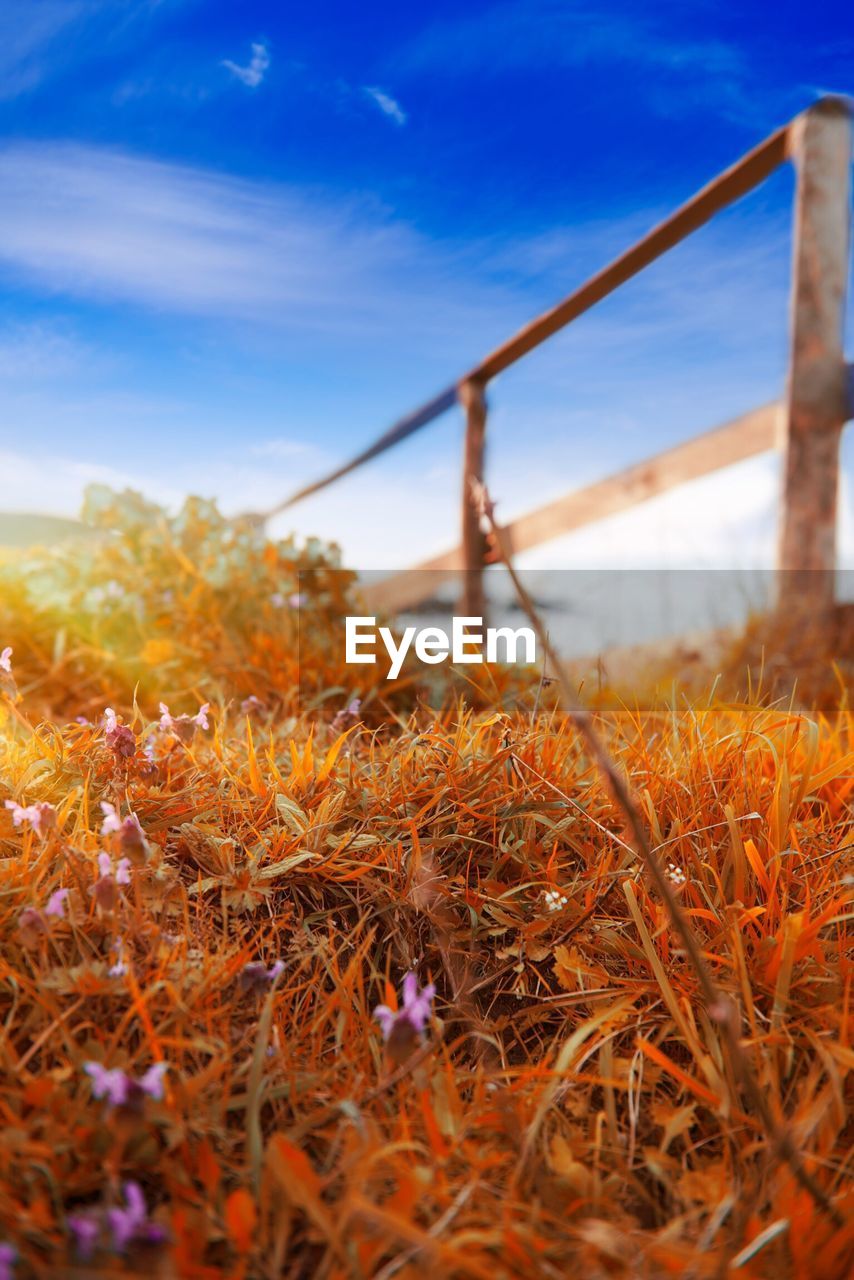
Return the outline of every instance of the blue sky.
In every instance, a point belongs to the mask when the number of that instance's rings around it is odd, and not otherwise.
[[[87,478],[132,483],[173,502],[190,488],[217,496],[229,510],[264,505],[351,452],[577,283],[723,167],[822,92],[854,90],[854,17],[844,6],[823,8],[821,25],[800,3],[765,4],[524,2],[289,5],[178,0],[3,0],[0,10],[0,467],[2,507],[74,511]],[[784,172],[494,386],[490,476],[504,512],[517,511],[779,394],[785,366],[791,174]],[[356,559],[405,558],[448,542],[458,503],[459,417],[448,419],[348,483],[293,513],[299,529],[339,537]],[[732,478],[757,530],[774,500],[770,463],[758,484]]]

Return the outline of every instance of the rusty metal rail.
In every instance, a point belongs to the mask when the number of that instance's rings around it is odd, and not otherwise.
[[[330,485],[426,426],[459,402],[467,417],[462,493],[462,539],[460,548],[419,566],[421,591],[431,591],[437,576],[466,568],[463,608],[472,615],[484,612],[481,576],[488,555],[471,495],[473,480],[482,480],[487,411],[485,389],[490,381],[614,291],[733,202],[750,192],[787,160],[794,161],[797,177],[795,208],[789,377],[783,401],[719,429],[728,445],[722,453],[712,444],[716,432],[522,517],[509,529],[519,550],[643,499],[636,476],[654,471],[656,479],[646,497],[720,466],[725,455],[732,461],[778,443],[784,452],[784,488],[782,497],[779,567],[797,572],[782,575],[780,606],[806,605],[816,610],[832,605],[840,433],[854,403],[853,377],[843,358],[842,327],[849,253],[851,125],[848,103],[841,98],[822,98],[714,179],[655,228],[560,302],[512,336],[449,388],[396,423],[352,459],[252,519],[265,521]],[[419,598],[400,573],[374,590],[390,609]],[[776,427],[768,434],[772,409]]]

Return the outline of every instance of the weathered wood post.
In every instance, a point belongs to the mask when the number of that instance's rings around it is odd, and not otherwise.
[[[842,338],[848,266],[850,210],[851,122],[847,102],[837,98],[825,98],[804,112],[791,126],[790,151],[797,173],[794,223],[790,361],[784,409],[784,450],[782,506],[778,566],[781,570],[777,598],[780,611],[820,617],[833,609],[840,435],[847,416],[847,390]]]
[[[471,491],[471,481],[483,482],[484,471],[485,435],[487,407],[483,383],[470,379],[460,383],[458,395],[466,416],[462,487],[462,523],[463,585],[461,607],[463,615],[486,617],[486,606],[483,579],[485,539],[482,532],[479,512]]]

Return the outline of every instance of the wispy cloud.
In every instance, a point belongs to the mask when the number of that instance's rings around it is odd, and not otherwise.
[[[369,198],[351,199],[284,185],[242,180],[218,173],[97,148],[62,144],[18,144],[0,148],[0,271],[47,294],[134,304],[217,320],[251,320],[263,325],[346,334],[357,341],[401,331],[451,350],[465,332],[473,346],[499,336],[518,311],[518,302],[504,285],[485,285],[482,296],[473,300],[459,283],[459,248],[442,249]]]
[[[449,379],[599,266],[655,220],[655,210],[616,226],[598,221],[521,237],[462,241],[433,239],[372,200],[243,179],[208,170],[93,147],[20,143],[0,149],[0,275],[50,296],[134,305],[167,313],[292,333],[303,351],[310,342],[326,343],[352,365],[354,352],[379,342],[424,368],[442,368]],[[753,352],[755,336],[785,315],[785,228],[740,222],[741,214],[726,230],[692,242],[649,271],[617,299],[572,328],[565,355],[552,356],[561,338],[530,359],[513,380],[550,376],[566,388],[584,372],[584,383],[608,383],[615,348],[641,368],[648,350],[723,347],[737,360],[740,342]],[[732,313],[744,317],[750,333],[727,319]]]
[[[596,221],[515,237],[460,241],[434,239],[375,202],[279,184],[247,181],[216,172],[93,147],[21,143],[0,149],[0,278],[48,298],[144,308],[163,315],[228,326],[245,348],[289,337],[288,350],[301,364],[300,382],[332,368],[355,383],[385,417],[431,394],[631,242],[662,211],[653,209],[616,225]],[[678,439],[679,404],[709,403],[693,424],[698,429],[776,393],[784,358],[787,254],[785,220],[753,219],[747,203],[675,251],[507,375],[495,395],[497,414],[509,403],[508,441],[523,422],[520,438],[566,438],[566,414],[550,428],[541,413],[544,388],[587,417],[574,425],[582,440],[600,438],[594,420],[604,411],[637,424],[652,420],[660,437],[670,422]],[[188,327],[183,340],[192,343],[197,330]]]
[[[75,376],[83,370],[90,376],[95,368],[103,364],[103,359],[75,336],[56,324],[35,322],[8,325],[0,328],[0,378],[6,385],[36,383],[42,385]]]
[[[702,69],[707,75],[739,75],[743,69],[743,57],[737,46],[715,39],[700,40],[667,30],[661,18],[628,6],[605,11],[601,6],[568,5],[561,0],[501,0],[476,14],[470,12],[430,25],[404,49],[395,54],[395,64],[403,70],[426,69],[449,76],[468,74],[475,67],[501,72],[513,68],[539,66],[582,66],[593,62],[636,63],[689,72]]]
[[[374,86],[365,86],[364,93],[374,102],[381,112],[399,126],[404,126],[407,122],[407,115],[396,100],[390,95],[378,87]]]
[[[283,459],[288,458],[303,457],[308,454],[318,452],[317,447],[300,440],[284,438],[274,438],[251,445],[249,451],[253,456]]]
[[[240,65],[229,59],[222,60],[221,65],[246,86],[253,89],[260,86],[271,63],[270,53],[266,44],[262,42],[253,42],[251,46],[251,59],[247,65]]]
[[[79,73],[83,67],[95,63],[108,68],[120,61],[124,52],[136,48],[148,22],[153,20],[162,0],[3,0],[0,4],[0,100],[8,100],[46,88],[55,77],[72,68]],[[97,73],[90,78],[97,85]]]
[[[725,114],[744,119],[750,104],[750,78],[743,52],[737,44],[712,37],[698,39],[694,31],[674,29],[663,14],[636,6],[568,4],[563,0],[500,0],[475,14],[461,9],[458,16],[431,24],[392,57],[397,75],[426,73],[447,78],[472,74],[491,76],[542,69],[637,68],[647,73],[637,84],[648,104],[663,115],[674,111],[674,85],[679,88],[678,110],[713,103]]]
[[[42,0],[41,4],[29,0],[4,0],[0,13],[0,99],[9,99],[35,88],[44,77],[48,58],[63,33],[87,12],[87,5],[80,0]]]

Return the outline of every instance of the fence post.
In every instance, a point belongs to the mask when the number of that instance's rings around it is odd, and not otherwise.
[[[825,98],[804,112],[791,126],[791,154],[797,170],[793,241],[793,271],[790,308],[790,357],[784,411],[783,488],[778,566],[781,571],[776,600],[781,610],[821,616],[833,608],[840,436],[847,414],[846,370],[842,342],[849,250],[851,126],[849,108],[841,98]]]
[[[462,492],[462,519],[463,585],[461,608],[464,615],[485,618],[486,608],[483,579],[485,539],[482,532],[479,511],[472,497],[471,481],[483,482],[484,472],[485,435],[487,406],[483,384],[469,378],[460,384],[458,394],[460,403],[466,413],[466,426],[463,465]]]

